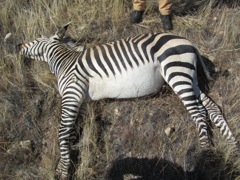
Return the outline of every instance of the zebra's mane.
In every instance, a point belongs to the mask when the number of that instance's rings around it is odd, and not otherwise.
[[[79,52],[80,52],[84,51],[86,47],[85,47],[84,43],[81,42],[81,40],[77,40],[69,36],[67,36],[58,41],[60,42],[60,43],[69,49],[72,50]]]

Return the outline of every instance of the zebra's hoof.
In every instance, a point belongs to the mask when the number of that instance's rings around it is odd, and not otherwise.
[[[240,155],[240,142],[236,142],[232,144],[232,152],[236,154],[236,155]]]
[[[58,180],[68,180],[69,179],[67,174],[63,173],[62,169],[62,165],[60,159],[59,160],[57,167],[55,169],[55,179]]]
[[[58,171],[60,170],[56,170],[55,179],[58,180],[68,180],[69,179],[68,176],[65,175],[60,172]]]
[[[201,149],[206,150],[212,149],[212,144],[209,143],[209,142],[205,142],[200,144]]]

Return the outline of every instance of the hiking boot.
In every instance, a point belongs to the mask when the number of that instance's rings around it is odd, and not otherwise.
[[[166,30],[172,30],[173,28],[173,24],[172,24],[170,15],[160,15],[160,18],[163,24],[163,28]]]
[[[142,20],[142,18],[144,11],[138,11],[134,10],[131,14],[131,21],[133,24],[140,23]]]

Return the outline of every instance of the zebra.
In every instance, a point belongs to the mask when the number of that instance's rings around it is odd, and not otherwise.
[[[62,103],[61,120],[59,130],[59,137],[60,159],[56,171],[59,176],[63,179],[67,179],[69,175],[70,159],[70,141],[74,138],[72,134],[77,115],[81,111],[83,102],[94,101],[108,98],[111,99],[128,99],[148,96],[158,93],[166,82],[180,99],[196,125],[199,135],[200,146],[204,148],[211,146],[210,136],[208,132],[207,117],[220,129],[220,133],[225,137],[227,142],[231,144],[235,147],[238,143],[228,125],[219,107],[206,93],[206,82],[202,81],[203,79],[210,80],[211,78],[198,50],[190,41],[185,38],[169,33],[149,33],[137,35],[107,43],[98,45],[78,51],[74,48],[69,47],[62,41],[68,28],[68,24],[48,38],[42,37],[30,42],[23,43],[19,45],[21,55],[28,58],[47,62],[52,73],[54,73],[58,81],[58,90],[62,98]]]
[[[74,51],[82,52],[86,48],[86,44],[85,46],[83,42],[80,42],[85,40],[79,39],[81,40],[76,40],[68,36],[66,37],[62,37],[64,38],[60,39],[60,42],[64,45],[66,45],[66,47]]]

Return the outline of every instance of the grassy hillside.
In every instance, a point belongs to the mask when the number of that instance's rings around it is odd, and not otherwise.
[[[52,34],[65,24],[71,22],[68,34],[89,47],[95,44],[103,43],[137,34],[149,32],[163,32],[156,1],[150,1],[144,16],[144,21],[138,25],[132,25],[129,20],[132,5],[131,1],[113,0],[88,0],[61,0],[37,0],[33,1],[23,0],[1,0],[0,21],[0,121],[0,179],[53,179],[55,167],[58,161],[59,155],[57,135],[60,116],[61,100],[56,87],[56,78],[49,72],[47,64],[40,62],[27,61],[19,56],[15,51],[16,44],[34,39],[42,35],[48,36]],[[86,120],[80,123],[83,132],[73,154],[74,166],[73,179],[117,179],[122,180],[137,179],[240,179],[240,158],[231,153],[231,149],[220,135],[217,128],[213,128],[213,140],[215,147],[210,151],[203,151],[199,148],[197,131],[194,124],[182,104],[166,85],[162,93],[150,98],[134,100],[96,102],[87,104],[88,110]],[[240,115],[240,72],[240,7],[238,1],[204,0],[175,0],[173,21],[174,27],[173,33],[186,37],[196,45],[204,57],[212,62],[207,64],[214,72],[215,79],[211,84],[210,96],[215,100],[222,109],[226,118],[236,137],[240,140],[240,124],[238,120]],[[169,138],[164,132],[167,127],[174,127],[175,131]]]

